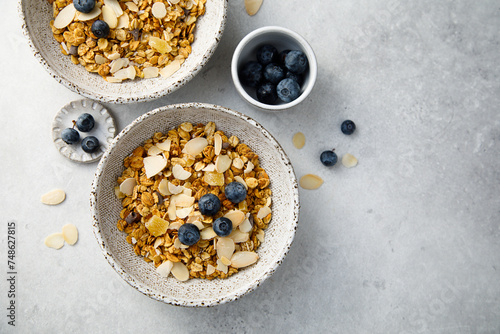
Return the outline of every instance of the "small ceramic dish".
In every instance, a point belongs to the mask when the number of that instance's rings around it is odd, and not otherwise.
[[[139,291],[154,299],[175,305],[188,306],[211,306],[235,300],[256,288],[277,269],[290,249],[298,222],[299,208],[298,186],[290,161],[278,142],[256,121],[238,112],[218,106],[200,103],[186,103],[158,108],[139,117],[117,135],[105,153],[98,165],[91,192],[91,207],[93,218],[93,231],[107,261],[124,280]],[[184,282],[178,281],[172,276],[164,278],[157,273],[153,264],[145,262],[143,257],[136,255],[133,248],[126,240],[126,234],[118,230],[117,225],[122,207],[121,201],[115,194],[115,186],[124,169],[123,160],[134,150],[157,132],[165,133],[185,122],[206,124],[211,121],[215,122],[217,129],[227,134],[236,136],[259,156],[261,166],[265,169],[269,176],[272,195],[272,218],[265,232],[265,241],[257,248],[258,261],[226,279],[190,279]]]
[[[71,102],[64,106],[56,115],[52,124],[52,135],[55,146],[62,155],[75,162],[87,163],[91,163],[99,160],[111,142],[114,137],[116,132],[116,128],[114,120],[110,113],[100,104],[92,100],[84,99]],[[95,123],[94,128],[90,131],[85,133],[83,132],[80,133],[80,142],[70,145],[63,141],[61,137],[61,133],[64,129],[73,127],[73,121],[77,119],[82,113],[88,113],[93,116]],[[100,146],[96,152],[90,153],[85,153],[81,147],[81,141],[87,136],[94,136],[99,140]]]
[[[315,55],[312,49],[305,39],[297,33],[289,29],[276,26],[267,26],[255,30],[244,37],[237,46],[233,54],[231,66],[232,79],[236,89],[243,99],[252,105],[266,111],[277,111],[293,107],[305,100],[314,87],[317,75],[317,63]],[[272,105],[263,103],[257,100],[255,88],[248,87],[243,85],[239,77],[239,72],[243,65],[250,61],[256,61],[256,54],[258,49],[265,44],[269,44],[274,46],[278,51],[291,50],[301,50],[307,57],[309,65],[304,75],[304,79],[299,97],[292,101],[287,103],[281,101]]]

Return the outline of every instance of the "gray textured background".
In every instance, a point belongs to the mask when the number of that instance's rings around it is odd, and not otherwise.
[[[4,16],[0,23],[3,39],[1,58],[0,121],[2,198],[0,202],[2,221],[0,263],[6,262],[6,222],[17,221],[17,332],[30,333],[78,332],[93,333],[166,332],[170,333],[231,332],[301,333],[314,331],[340,333],[500,333],[500,157],[500,1],[406,1],[398,0],[278,1],[266,0],[257,16],[248,17],[240,0],[230,0],[226,30],[217,52],[197,77],[172,95],[149,103],[107,107],[115,115],[119,131],[140,114],[167,103],[198,101],[219,104],[250,115],[266,127],[281,143],[294,165],[297,176],[315,172],[326,181],[318,191],[301,190],[301,218],[294,245],[280,269],[257,290],[238,301],[210,309],[179,308],[163,304],[143,296],[120,279],[101,254],[91,230],[88,197],[95,165],[76,165],[58,154],[51,140],[50,127],[54,115],[65,103],[80,98],[51,78],[35,60],[22,35],[14,1],[3,2]],[[278,25],[291,28],[307,38],[317,55],[319,74],[316,88],[303,104],[287,112],[268,114],[250,107],[237,95],[230,78],[230,57],[239,40],[249,31],[265,25]],[[70,222],[78,226],[81,238],[76,246],[54,251],[43,246],[44,237]],[[355,169],[322,167],[318,158],[321,151],[334,147],[340,154],[348,152],[360,158]],[[40,195],[56,187],[66,189],[68,199],[57,208],[40,205]],[[341,135],[339,125],[346,117],[355,121],[359,128],[352,137]],[[290,139],[297,130],[306,134],[307,144],[301,151],[294,148]],[[1,278],[1,310],[7,308],[6,281]],[[10,331],[4,311],[0,313],[0,332]]]

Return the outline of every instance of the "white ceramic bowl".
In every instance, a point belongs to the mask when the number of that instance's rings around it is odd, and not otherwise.
[[[313,89],[317,75],[317,61],[313,50],[304,38],[297,33],[289,29],[276,26],[267,26],[255,30],[244,37],[237,46],[233,54],[231,66],[231,71],[233,82],[238,92],[243,98],[247,102],[254,106],[267,111],[277,111],[294,107],[303,101]],[[240,81],[238,73],[240,68],[249,61],[256,61],[256,52],[263,44],[270,44],[276,47],[279,52],[285,50],[300,50],[306,54],[309,64],[308,69],[305,74],[300,96],[296,99],[288,103],[283,102],[273,105],[265,104],[257,100],[255,91],[255,88],[244,86]]]
[[[97,168],[91,194],[91,205],[94,233],[107,261],[125,281],[138,290],[152,298],[175,305],[190,306],[210,306],[234,300],[254,289],[274,272],[283,260],[291,245],[298,222],[299,208],[298,186],[291,163],[278,142],[262,126],[252,119],[240,113],[219,106],[199,103],[187,103],[158,108],[139,117],[117,135],[104,154]],[[122,207],[114,192],[117,178],[122,174],[124,158],[156,132],[160,131],[164,133],[186,121],[194,123],[207,123],[213,120],[218,128],[228,134],[235,135],[259,155],[261,164],[270,177],[272,194],[272,219],[266,232],[265,240],[258,249],[259,261],[226,279],[205,280],[201,279],[191,279],[182,283],[171,277],[164,279],[157,274],[154,265],[145,262],[142,257],[137,256],[125,239],[126,235],[115,227]]]
[[[207,0],[205,14],[196,22],[195,39],[192,45],[192,52],[178,71],[168,78],[140,79],[125,81],[119,84],[109,83],[97,74],[87,72],[82,66],[73,64],[68,56],[63,55],[59,45],[54,39],[49,23],[53,19],[52,12],[52,7],[47,0],[19,0],[19,12],[23,22],[23,30],[28,40],[34,55],[54,79],[73,91],[86,97],[103,102],[119,103],[140,102],[159,98],[172,92],[185,84],[195,76],[207,62],[216,49],[222,35],[225,25],[228,0]]]

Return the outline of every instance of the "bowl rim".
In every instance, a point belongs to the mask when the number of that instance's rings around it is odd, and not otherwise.
[[[138,117],[122,130],[113,140],[109,145],[98,164],[91,187],[90,198],[90,209],[92,217],[92,230],[104,256],[113,269],[131,286],[137,290],[153,299],[177,306],[206,307],[223,304],[232,301],[236,300],[254,290],[275,272],[279,266],[284,260],[290,249],[294,239],[298,225],[300,208],[298,182],[290,160],[280,144],[262,125],[250,117],[241,113],[219,105],[196,102],[188,102],[168,105],[154,109]],[[137,281],[129,274],[125,270],[113,257],[101,233],[99,222],[97,208],[97,194],[99,186],[99,180],[107,163],[107,159],[114,149],[122,137],[126,135],[132,128],[139,124],[144,120],[159,113],[168,112],[174,112],[178,110],[187,108],[204,109],[222,112],[240,119],[259,129],[264,135],[278,151],[288,173],[291,179],[293,206],[293,216],[294,218],[290,230],[294,231],[289,235],[285,243],[282,254],[279,258],[272,266],[268,267],[258,279],[242,288],[237,289],[232,293],[225,296],[216,298],[209,300],[197,300],[189,302],[180,302],[172,299],[167,295],[152,292],[147,286],[142,283]]]
[[[315,53],[309,43],[298,33],[290,29],[279,26],[265,26],[254,30],[247,34],[238,44],[233,53],[231,64],[231,74],[233,82],[239,94],[249,103],[261,109],[268,111],[278,111],[294,107],[307,98],[314,86],[317,78],[317,61]],[[275,105],[271,105],[265,104],[253,98],[248,94],[239,80],[238,71],[238,61],[241,55],[243,48],[252,40],[257,36],[265,33],[281,33],[289,36],[296,40],[307,53],[309,64],[309,83],[298,98],[288,103]]]
[[[32,40],[25,14],[23,8],[23,3],[27,0],[18,0],[17,7],[18,15],[21,19],[22,25],[21,29],[26,40],[35,57],[46,71],[58,82],[72,91],[84,97],[99,101],[105,103],[113,103],[117,104],[136,103],[158,99],[171,93],[182,87],[192,79],[193,79],[209,60],[215,52],[219,44],[227,23],[228,0],[223,0],[222,17],[218,30],[210,45],[202,56],[200,61],[195,63],[192,68],[185,77],[179,80],[173,85],[165,89],[149,93],[145,93],[135,96],[126,98],[120,97],[114,97],[108,94],[104,93],[95,94],[85,88],[81,88],[54,71],[52,69],[44,58],[41,52],[35,45]]]

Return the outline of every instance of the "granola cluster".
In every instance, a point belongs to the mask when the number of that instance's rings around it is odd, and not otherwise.
[[[127,234],[126,241],[131,244],[136,254],[143,257],[146,262],[152,262],[163,277],[171,273],[179,280],[183,281],[189,278],[226,278],[235,273],[241,268],[255,263],[259,257],[255,251],[264,240],[265,231],[271,219],[271,193],[269,176],[260,165],[258,156],[235,136],[228,136],[221,131],[216,131],[216,125],[212,122],[205,124],[184,123],[167,133],[156,133],[124,159],[124,171],[117,181],[118,185],[115,189],[117,196],[122,199],[122,210],[116,227]],[[178,237],[178,228],[185,223],[195,224],[200,231],[201,238],[196,244],[189,246],[182,244]],[[206,216],[200,213],[198,202],[201,197],[209,193],[215,194],[223,205],[214,216]],[[225,197],[224,187],[234,181],[242,183],[247,190],[245,201],[235,204]],[[225,217],[231,220],[233,225],[232,233],[226,237],[218,237],[211,226],[218,217]]]
[[[88,72],[97,73],[109,82],[120,82],[124,80],[138,78],[168,77],[177,71],[192,51],[191,46],[194,40],[194,35],[197,19],[205,13],[205,0],[97,0],[94,9],[89,13],[81,13],[74,8],[73,0],[52,0],[54,19],[50,23],[54,38],[59,42],[62,53],[69,56],[74,64],[81,64]],[[91,32],[91,26],[97,20],[103,20],[111,28],[107,38],[98,38]]]

